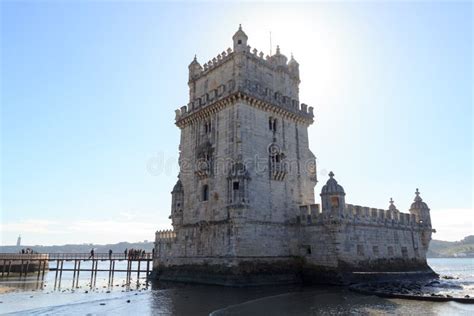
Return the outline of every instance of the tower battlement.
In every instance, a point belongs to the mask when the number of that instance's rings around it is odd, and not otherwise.
[[[195,57],[189,66],[189,103],[176,110],[176,121],[179,127],[182,119],[197,113],[204,114],[203,109],[211,106],[222,100],[232,100],[228,97],[245,95],[271,105],[265,107],[272,108],[276,111],[290,112],[303,118],[311,124],[314,116],[313,108],[299,102],[299,65],[293,57],[288,61],[287,57],[281,53],[278,46],[275,54],[264,58],[264,54],[246,44],[247,37],[240,27],[233,38],[234,42],[234,51],[230,48],[213,58],[202,66]],[[221,102],[220,106],[226,103]]]
[[[296,219],[296,223],[303,225],[323,224],[329,222],[333,222],[336,220],[342,223],[349,223],[366,224],[390,227],[406,227],[423,229],[428,227],[428,224],[423,222],[419,217],[414,214],[398,212],[394,212],[391,210],[380,209],[360,206],[359,205],[345,204],[344,213],[339,215],[334,215],[329,211],[322,211],[319,204],[313,204],[309,205],[300,205],[300,214]]]
[[[253,62],[258,63],[266,67],[270,71],[274,72],[281,71],[286,73],[294,79],[299,81],[299,74],[294,67],[294,57],[287,64],[286,57],[280,53],[279,46],[277,49],[277,54],[271,56],[265,54],[257,49],[248,45],[240,54],[244,54],[247,58],[251,58]],[[189,83],[198,80],[213,71],[218,67],[224,64],[230,60],[236,55],[230,47],[228,48],[201,66],[197,60],[196,56],[191,65],[196,62],[200,66],[190,71]],[[283,56],[286,60],[283,64],[278,62],[276,58],[277,55]]]

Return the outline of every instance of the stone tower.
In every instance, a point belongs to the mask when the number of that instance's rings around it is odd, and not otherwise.
[[[295,251],[291,246],[292,239],[284,227],[299,214],[299,205],[314,203],[314,187],[317,181],[315,158],[309,148],[307,127],[313,123],[313,108],[299,102],[299,65],[293,57],[288,61],[278,47],[274,56],[266,56],[247,45],[248,37],[240,26],[233,38],[233,49],[228,49],[202,66],[195,57],[189,66],[189,103],[176,111],[176,124],[181,130],[180,147],[180,171],[177,182],[172,192],[172,221],[177,243],[182,245],[172,251],[181,256],[217,258],[227,256],[236,258],[243,257],[267,257],[290,256]],[[266,245],[255,243],[256,238]]]
[[[195,57],[189,67],[189,104],[177,111],[176,122],[181,131],[180,154],[180,173],[178,182],[173,191],[172,220],[177,225],[187,225],[203,222],[210,223],[230,220],[235,222],[258,221],[272,223],[283,223],[297,214],[299,205],[314,203],[314,188],[316,181],[315,158],[309,149],[307,128],[313,121],[313,110],[298,101],[299,72],[297,62],[292,58],[289,64],[278,47],[276,54],[265,59],[247,45],[247,36],[240,26],[233,38],[233,50],[227,49],[202,67]]]

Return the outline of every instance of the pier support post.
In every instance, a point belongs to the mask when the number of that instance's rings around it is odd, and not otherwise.
[[[42,271],[42,280],[44,280],[46,265],[47,265],[49,261],[48,260],[44,260]]]
[[[91,272],[91,276],[90,281],[91,287],[93,286],[93,282],[94,270],[94,266],[95,262],[94,264],[94,259],[92,259]]]
[[[131,280],[131,275],[132,261],[129,259],[127,263],[127,270],[126,274],[127,272],[126,283],[129,284],[130,284]]]
[[[108,281],[109,287],[111,283],[112,269],[112,264],[113,260],[111,259],[110,258],[109,267]]]
[[[61,260],[61,264],[59,278],[58,288],[62,287],[61,286],[62,276],[63,268],[64,260]]]
[[[151,260],[147,259],[147,263],[146,274],[146,278],[148,282],[148,280],[150,271],[149,270],[150,265],[150,261]]]
[[[37,280],[39,280],[41,272],[41,267],[43,263],[42,259],[41,261],[40,259],[38,262],[38,267],[37,267],[38,269]]]
[[[96,283],[98,268],[98,264],[99,260],[96,260],[95,270],[94,275],[94,286]]]
[[[56,266],[55,278],[55,282],[54,286],[56,289],[57,278],[58,280],[59,266],[59,259],[57,259]]]
[[[137,277],[137,282],[139,282],[140,274],[141,259],[139,259],[138,262]]]
[[[113,282],[115,269],[115,260],[113,260],[112,269],[111,281],[111,285],[113,286]]]
[[[75,281],[76,277],[77,261],[78,260],[74,260],[74,267],[73,272],[72,287],[74,288]]]
[[[80,270],[81,260],[78,261],[78,266],[76,280],[76,287],[77,289],[78,285]]]
[[[7,276],[7,278],[10,274],[12,263],[11,259],[9,262],[9,266]]]

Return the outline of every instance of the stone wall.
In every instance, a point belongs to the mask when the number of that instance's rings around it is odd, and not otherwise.
[[[341,269],[347,269],[358,271],[382,271],[401,271],[417,268],[426,268],[426,253],[429,245],[424,240],[426,234],[431,235],[431,227],[420,222],[414,214],[410,214],[346,204],[343,215],[335,216],[328,210],[321,210],[318,204],[300,206],[300,215],[296,218],[298,224],[303,225],[301,243],[309,250],[305,257],[310,262],[316,265],[329,266],[337,266]]]

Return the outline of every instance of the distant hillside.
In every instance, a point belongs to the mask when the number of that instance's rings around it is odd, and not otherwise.
[[[153,247],[153,242],[141,242],[135,243],[121,242],[116,244],[108,244],[104,245],[92,244],[73,244],[57,246],[19,246],[0,246],[0,252],[17,253],[25,248],[30,248],[40,253],[88,253],[93,247],[97,253],[107,253],[111,248],[114,253],[121,253],[126,249],[142,249],[150,253]],[[427,257],[436,258],[441,257],[445,258],[454,257],[467,257],[474,258],[474,235],[471,235],[464,238],[463,240],[454,242],[435,240],[431,241]]]
[[[460,241],[453,242],[434,240],[431,241],[429,250],[427,256],[433,258],[441,257],[445,258],[454,257],[465,257],[474,258],[474,234],[466,237]]]
[[[93,247],[96,253],[107,253],[111,248],[114,253],[123,253],[125,249],[131,249],[131,248],[144,250],[147,252],[151,252],[153,247],[153,242],[140,242],[136,243],[120,242],[121,243],[113,244],[100,245],[96,244],[72,244],[57,246],[39,246],[41,245],[31,246],[26,245],[20,246],[0,246],[0,252],[7,253],[17,253],[23,249],[30,248],[40,253],[88,253]]]

